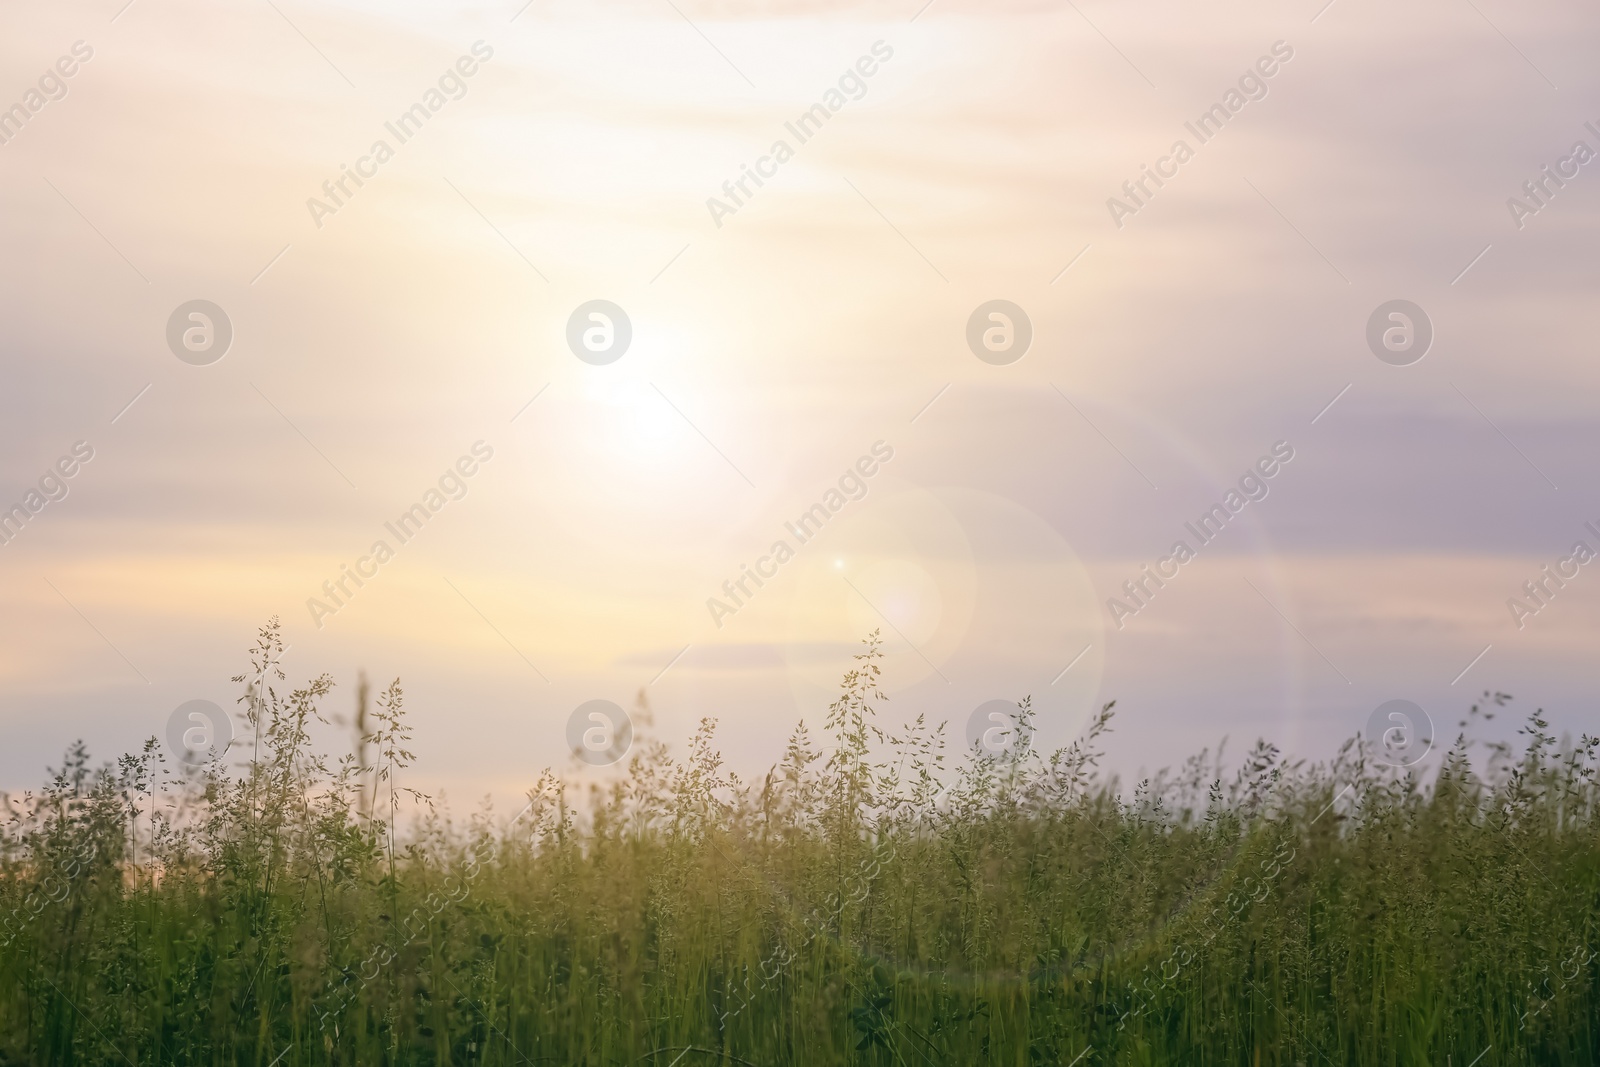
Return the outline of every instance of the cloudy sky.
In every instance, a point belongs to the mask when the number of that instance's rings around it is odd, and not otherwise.
[[[1577,540],[1599,550],[1600,365],[1593,360],[1600,162],[1599,16],[1591,7],[1457,0],[1235,3],[706,2],[417,4],[99,0],[0,8],[0,260],[0,507],[21,506],[0,549],[0,788],[25,788],[78,736],[105,757],[166,733],[175,707],[198,698],[231,707],[255,628],[281,617],[291,678],[335,675],[330,711],[348,712],[357,674],[405,680],[425,785],[459,796],[510,795],[543,766],[571,767],[568,720],[585,700],[649,701],[657,735],[678,742],[712,714],[735,767],[763,769],[799,717],[816,725],[861,636],[884,631],[889,722],[926,713],[959,734],[985,701],[1032,696],[1044,745],[1067,743],[1098,702],[1120,701],[1114,765],[1132,775],[1227,737],[1325,756],[1391,698],[1416,701],[1444,733],[1483,688],[1505,689],[1570,733],[1594,732],[1600,571],[1572,557]],[[596,299],[623,310],[632,335],[621,355],[573,350]],[[981,341],[994,300],[1021,310],[991,353]],[[1209,544],[1186,529],[1217,503],[1230,518]],[[786,526],[820,503],[829,521],[803,544]],[[1522,588],[1548,565],[1571,575],[1536,602]],[[428,521],[404,542],[387,527],[417,504]]]

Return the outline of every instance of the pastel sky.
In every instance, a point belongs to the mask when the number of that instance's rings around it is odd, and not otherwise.
[[[863,635],[884,630],[886,720],[947,719],[956,737],[984,701],[1032,696],[1045,746],[1068,743],[1097,703],[1120,701],[1112,766],[1132,776],[1229,737],[1324,757],[1390,698],[1415,700],[1446,734],[1477,692],[1503,688],[1571,734],[1599,732],[1600,568],[1585,566],[1520,620],[1507,603],[1582,540],[1600,550],[1600,364],[1594,359],[1600,199],[1600,16],[1590,5],[1458,0],[1231,3],[704,2],[423,4],[95,0],[0,10],[0,107],[22,106],[0,149],[0,507],[20,504],[80,441],[94,452],[0,552],[0,788],[26,788],[79,736],[104,758],[139,745],[191,698],[231,706],[256,626],[281,616],[291,679],[335,675],[331,710],[348,713],[357,672],[405,680],[423,785],[465,799],[514,794],[545,766],[571,769],[567,720],[585,700],[649,701],[655,735],[679,743],[712,714],[732,765],[759,773],[801,716],[815,727]],[[223,308],[234,336],[221,360],[194,366],[168,348],[168,319],[193,299]],[[1421,360],[1392,366],[1368,347],[1368,318],[1400,298],[1423,309],[1434,337]],[[595,366],[568,348],[568,318],[592,299],[622,307],[633,335],[620,359]],[[1021,359],[994,365],[968,347],[968,318],[991,299],[1023,308],[1033,337]],[[1185,531],[1276,447],[1293,453],[1209,545]],[[804,545],[784,530],[881,442],[871,478]],[[386,530],[480,442],[475,471],[404,545]],[[736,611],[714,619],[707,604],[785,538],[795,552]],[[1107,606],[1183,538],[1197,551],[1134,615]],[[334,614],[307,607],[380,539],[395,552]],[[841,105],[804,144],[785,126],[836,91]],[[403,143],[386,127],[433,92],[437,110]],[[1227,125],[1203,142],[1187,126],[1220,102]],[[759,163],[769,176],[732,199],[723,189]],[[357,166],[370,176],[333,197],[323,189]]]

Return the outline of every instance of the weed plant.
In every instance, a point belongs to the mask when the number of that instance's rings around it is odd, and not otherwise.
[[[725,769],[708,719],[679,758],[646,736],[603,786],[544,772],[519,811],[457,819],[401,783],[412,759],[398,681],[361,713],[353,753],[332,761],[309,742],[334,686],[328,676],[284,692],[277,625],[263,627],[242,685],[242,762],[170,767],[156,742],[100,768],[78,744],[40,792],[5,798],[10,820],[0,861],[0,1064],[249,1065],[883,1065],[1247,1064],[1251,1065],[1594,1064],[1600,1056],[1595,940],[1600,868],[1596,738],[1563,745],[1535,712],[1516,746],[1467,740],[1508,698],[1493,692],[1474,706],[1431,780],[1376,765],[1356,740],[1326,764],[1289,763],[1263,742],[1231,771],[1211,752],[1125,791],[1096,767],[1113,708],[1107,704],[1070,748],[1009,763],[947,749],[942,730],[919,718],[898,733],[879,729],[879,649],[874,635],[847,676],[818,739],[800,724],[781,761],[757,782]]]

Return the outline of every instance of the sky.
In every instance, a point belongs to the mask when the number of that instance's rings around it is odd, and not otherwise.
[[[1600,15],[1584,5],[1462,0],[1231,3],[708,2],[423,4],[99,0],[1,7],[0,206],[0,508],[16,507],[0,558],[0,789],[27,789],[75,738],[103,758],[182,733],[189,700],[233,709],[256,629],[279,617],[291,681],[333,675],[328,711],[348,723],[358,676],[402,680],[416,736],[415,784],[456,798],[513,797],[546,766],[579,776],[609,773],[581,744],[589,700],[610,701],[677,748],[711,715],[729,765],[759,776],[802,718],[816,731],[863,637],[882,632],[886,725],[943,720],[957,746],[988,702],[1031,700],[1039,749],[1068,744],[1102,702],[1119,702],[1109,766],[1132,779],[1226,739],[1235,752],[1264,736],[1298,758],[1325,759],[1391,700],[1413,701],[1443,745],[1479,692],[1503,689],[1565,734],[1600,733],[1593,649],[1600,634],[1600,490],[1600,366],[1593,360],[1600,190]]]

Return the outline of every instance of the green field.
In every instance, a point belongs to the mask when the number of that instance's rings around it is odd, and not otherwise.
[[[1097,773],[1098,743],[1112,724],[1109,706],[1071,748],[1011,765],[972,757],[933,725],[879,732],[876,645],[869,642],[825,723],[795,730],[782,761],[759,780],[741,781],[722,766],[710,721],[679,756],[643,740],[604,788],[584,791],[547,772],[529,792],[529,808],[456,819],[409,789],[407,739],[398,683],[379,697],[355,751],[335,759],[313,752],[307,735],[332,701],[327,677],[286,693],[269,625],[244,676],[248,763],[185,774],[164,761],[157,743],[99,769],[77,748],[41,792],[11,797],[0,887],[0,1064],[216,1065],[389,1064],[821,1065],[1318,1064],[1589,1064],[1600,1061],[1595,922],[1600,910],[1596,740],[1563,743],[1536,713],[1512,746],[1439,738],[1448,756],[1428,781],[1372,764],[1354,741],[1329,764],[1286,763],[1264,742],[1225,772],[1214,752],[1127,789]],[[1488,693],[1463,718],[1466,736],[1507,701]]]

